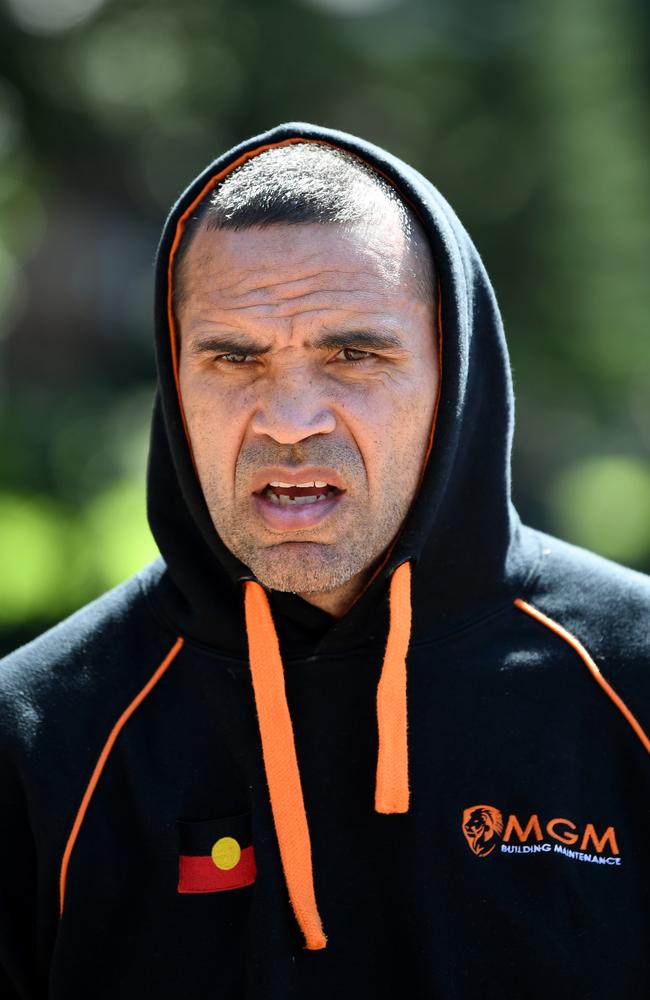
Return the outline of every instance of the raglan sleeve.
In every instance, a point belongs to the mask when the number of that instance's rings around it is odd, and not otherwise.
[[[45,995],[37,987],[36,951],[37,945],[37,863],[24,780],[25,774],[24,757],[22,762],[16,709],[11,694],[2,682],[3,665],[0,661],[0,996],[9,1000],[35,1000]]]

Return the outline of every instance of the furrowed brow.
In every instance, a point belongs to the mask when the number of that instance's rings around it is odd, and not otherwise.
[[[210,335],[196,340],[192,344],[190,349],[192,354],[198,355],[206,353],[217,354],[253,354],[258,355],[268,353],[272,348],[268,345],[261,345],[248,338],[223,335]]]
[[[404,346],[397,336],[386,332],[361,330],[323,333],[309,341],[306,346],[315,349],[351,348],[370,351],[393,350],[404,350]],[[190,351],[193,355],[210,354],[243,354],[260,355],[268,353],[273,349],[269,344],[262,345],[243,335],[212,334],[198,338],[191,343]]]
[[[356,331],[332,332],[323,334],[310,341],[310,346],[316,348],[353,348],[363,350],[375,350],[404,349],[404,345],[397,336],[385,332],[360,330]]]

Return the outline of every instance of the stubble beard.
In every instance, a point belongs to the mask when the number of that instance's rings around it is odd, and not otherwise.
[[[391,496],[389,501],[370,519],[359,511],[351,512],[341,530],[341,538],[331,543],[298,540],[265,544],[252,538],[250,515],[236,509],[227,517],[225,499],[218,496],[214,484],[209,484],[204,492],[214,525],[223,542],[236,557],[252,571],[258,581],[268,589],[305,595],[328,593],[342,587],[355,577],[367,570],[380,558],[398,533],[410,506],[410,496]]]
[[[409,452],[388,456],[383,471],[377,470],[377,481],[384,483],[383,490],[372,504],[366,470],[360,452],[346,441],[314,439],[287,448],[259,439],[240,452],[236,463],[234,490],[230,494],[224,487],[224,479],[215,466],[206,467],[200,478],[205,499],[215,528],[227,548],[252,571],[258,581],[268,589],[305,595],[326,594],[344,586],[374,565],[394,540],[406,518],[416,489],[415,470],[406,457]],[[257,468],[278,463],[296,466],[307,464],[329,466],[336,469],[348,487],[339,509],[332,512],[323,524],[323,537],[332,541],[284,540],[265,529],[253,505],[250,486]],[[313,532],[317,540],[320,532],[317,526]]]

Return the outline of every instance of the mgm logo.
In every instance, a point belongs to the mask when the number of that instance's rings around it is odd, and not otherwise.
[[[545,853],[550,851],[581,860],[620,865],[620,856],[615,827],[610,825],[600,835],[592,822],[579,826],[571,820],[563,817],[554,817],[545,822],[540,820],[539,814],[532,814],[523,822],[514,814],[508,815],[505,821],[502,812],[493,805],[479,804],[464,809],[462,817],[462,832],[469,847],[474,855],[481,858],[489,855],[500,846],[500,853]],[[607,850],[611,856],[607,859],[603,857]]]
[[[494,850],[503,831],[503,820],[501,812],[493,806],[485,805],[478,805],[465,809],[463,813],[462,827],[465,838],[472,852],[479,857],[484,857],[488,855]]]

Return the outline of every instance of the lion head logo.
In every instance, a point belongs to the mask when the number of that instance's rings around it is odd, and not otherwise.
[[[503,831],[503,821],[501,812],[493,806],[485,805],[476,805],[463,810],[462,830],[470,848],[477,857],[484,857],[490,854],[497,845],[497,839]]]

